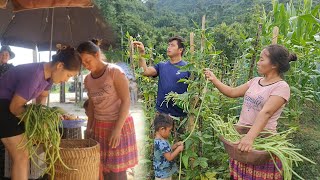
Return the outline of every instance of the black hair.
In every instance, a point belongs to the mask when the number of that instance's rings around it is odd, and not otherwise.
[[[94,55],[101,50],[100,49],[99,47],[101,43],[101,40],[93,39],[91,41],[87,41],[82,43],[77,47],[77,51],[81,54],[81,53],[85,53],[89,54]]]
[[[66,69],[70,71],[80,71],[81,67],[81,57],[79,53],[73,48],[69,46],[64,46],[64,47],[58,50],[56,54],[52,56],[52,63],[53,65],[58,63],[60,62],[64,64],[64,69]]]
[[[184,53],[185,49],[185,43],[184,45],[185,41],[184,38],[183,38],[180,36],[176,36],[169,38],[168,42],[172,42],[172,41],[176,40],[178,45],[178,48],[182,48],[183,49],[181,55],[181,57]]]
[[[163,128],[168,128],[173,126],[173,122],[172,118],[168,115],[164,114],[160,114],[158,115],[157,115],[154,121],[154,125],[155,131],[158,131],[160,128],[165,127]]]
[[[83,107],[85,109],[87,109],[89,105],[89,99],[88,99],[84,102]]]
[[[268,57],[270,58],[271,64],[275,65],[277,67],[278,71],[279,74],[282,75],[290,69],[290,62],[292,61],[296,61],[297,59],[297,58],[296,54],[292,53],[288,53],[290,52],[283,46],[275,44],[276,45],[270,45],[265,48],[268,52],[269,53]]]

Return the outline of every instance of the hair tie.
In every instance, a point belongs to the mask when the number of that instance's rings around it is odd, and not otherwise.
[[[76,49],[68,45],[58,44],[56,44],[56,48],[59,50],[57,50],[57,54],[58,54],[63,51],[70,50],[72,52],[76,51],[74,50]]]
[[[102,43],[102,39],[92,39],[91,42],[93,42],[95,45],[100,46]]]

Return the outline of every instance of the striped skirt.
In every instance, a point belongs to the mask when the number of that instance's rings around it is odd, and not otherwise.
[[[136,136],[134,126],[133,118],[130,115],[126,120],[122,128],[121,132],[121,136],[120,143],[118,147],[114,148],[109,147],[108,142],[109,139],[116,123],[116,121],[96,121],[93,127],[93,131],[90,137],[94,139],[100,143],[101,155],[101,170],[105,173],[111,172],[111,171],[116,173],[125,171],[129,168],[134,167],[138,162],[138,156],[136,140]]]
[[[282,172],[283,171],[282,164],[279,158],[275,156],[274,157],[275,161],[277,165],[277,167],[275,165],[272,159],[271,159],[265,164],[256,166],[242,163],[230,158],[229,162],[231,179],[236,180],[281,180],[283,179]],[[276,168],[278,167],[281,171],[281,172]]]

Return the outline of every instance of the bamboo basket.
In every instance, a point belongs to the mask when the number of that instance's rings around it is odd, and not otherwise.
[[[242,152],[239,150],[238,149],[238,145],[228,141],[222,137],[220,137],[220,139],[223,143],[226,151],[231,158],[238,161],[246,164],[255,165],[261,165],[267,163],[270,159],[271,158],[270,154],[266,151],[257,150],[253,150],[250,152]]]
[[[62,165],[60,161],[55,162],[55,174],[54,179],[59,180],[99,180],[100,154],[100,146],[98,142],[92,139],[62,139],[60,145],[61,149],[60,150],[60,154],[61,158],[66,165],[73,170],[69,170]]]
[[[266,151],[258,150],[253,150],[250,152],[242,152],[239,150],[238,149],[238,144],[235,144],[225,139],[222,136],[218,138],[223,142],[226,151],[230,157],[238,161],[246,164],[255,165],[260,165],[264,164],[270,160],[271,158],[270,154]],[[236,125],[235,127],[237,131],[241,134],[246,134],[250,129],[251,128]],[[270,135],[271,134],[267,134],[262,136],[263,137]]]

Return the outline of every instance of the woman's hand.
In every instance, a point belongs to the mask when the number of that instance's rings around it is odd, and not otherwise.
[[[121,131],[122,130],[117,128],[113,130],[109,140],[109,146],[112,148],[116,148],[120,143]]]
[[[253,148],[252,148],[254,140],[255,139],[248,136],[246,134],[240,141],[238,145],[238,150],[242,151],[243,152],[248,152],[252,151]]]
[[[210,81],[212,81],[216,79],[216,76],[212,73],[214,72],[210,71],[207,67],[205,70],[204,68],[205,77]]]

